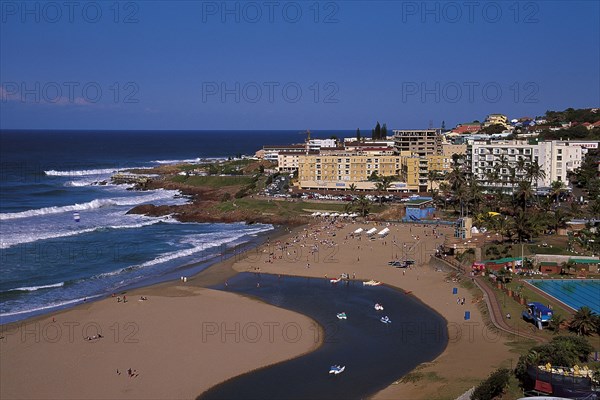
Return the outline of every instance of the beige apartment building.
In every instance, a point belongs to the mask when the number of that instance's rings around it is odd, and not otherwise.
[[[375,190],[375,183],[367,180],[375,172],[380,176],[396,176],[398,180],[392,181],[389,191],[400,191],[423,192],[428,191],[428,174],[431,169],[442,173],[450,169],[451,158],[440,155],[428,156],[424,158],[405,152],[399,155],[391,149],[383,151],[376,151],[364,153],[348,152],[340,152],[327,154],[305,155],[298,155],[298,182],[301,189],[333,189],[344,190],[353,185],[359,190]]]
[[[450,171],[452,163],[452,157],[441,155],[431,155],[426,157],[410,156],[402,157],[402,165],[400,177],[407,185],[410,189],[422,192],[427,192],[430,188],[437,189],[442,178],[446,173]],[[431,170],[437,172],[438,179],[430,183],[430,174]]]

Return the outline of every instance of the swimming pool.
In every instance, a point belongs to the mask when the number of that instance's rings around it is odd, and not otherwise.
[[[555,298],[576,310],[584,306],[588,306],[596,313],[600,314],[600,280],[584,280],[563,279],[559,280],[528,280],[527,282],[551,296]]]

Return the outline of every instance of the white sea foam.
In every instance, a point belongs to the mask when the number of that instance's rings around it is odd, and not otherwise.
[[[80,187],[96,185],[99,183],[97,182],[103,181],[103,179],[95,178],[90,178],[86,179],[80,179],[76,180],[68,181],[64,183],[64,186],[69,187]],[[111,185],[107,180],[107,185]]]
[[[22,287],[10,289],[5,292],[16,291],[36,291],[41,289],[54,288],[65,286],[64,285],[65,282],[58,282],[60,283],[46,285],[27,287]]]
[[[148,194],[136,196],[101,199],[97,199],[84,203],[65,206],[57,206],[12,213],[4,213],[0,214],[0,220],[7,220],[40,216],[68,212],[92,210],[112,206],[132,206],[155,201],[171,198],[179,193],[178,191],[166,190],[158,190]]]
[[[168,160],[156,160],[152,161],[152,163],[163,164],[172,164],[195,163],[205,162],[216,161],[222,161],[228,159],[224,157],[202,157],[204,158],[186,159],[182,159],[176,160],[178,159]]]
[[[111,169],[102,169],[80,170],[70,170],[66,171],[48,170],[43,172],[48,176],[78,176],[97,175],[110,174],[122,171],[122,169],[113,168]]]
[[[59,302],[55,302],[44,306],[31,309],[17,311],[13,312],[5,313],[1,313],[0,317],[6,317],[25,314],[32,313],[40,312],[42,311],[56,308],[84,302],[85,300],[89,300],[97,298],[103,295],[95,295],[93,296],[89,296],[76,299]]]
[[[37,232],[33,234],[13,234],[8,237],[4,237],[0,243],[0,249],[6,249],[21,244],[36,242],[36,241],[76,236],[82,234],[94,232],[104,229],[133,229],[156,224],[166,219],[158,218],[147,221],[134,224],[99,226],[91,228],[63,231],[43,232],[41,233]]]
[[[259,233],[268,231],[274,228],[270,225],[265,225],[254,228],[238,231],[231,237],[231,231],[227,232],[214,233],[197,235],[200,238],[185,238],[180,242],[190,244],[195,247],[175,251],[162,254],[155,258],[141,264],[129,266],[121,269],[96,275],[92,277],[96,279],[101,278],[105,278],[121,274],[121,273],[133,271],[160,264],[180,258],[191,256],[209,249],[233,242],[244,236],[251,235],[255,235]],[[220,237],[214,238],[215,235]]]

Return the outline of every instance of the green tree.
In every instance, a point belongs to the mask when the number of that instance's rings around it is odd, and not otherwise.
[[[356,133],[356,139],[359,143],[361,140],[361,134],[360,129],[357,128]]]
[[[433,192],[433,184],[438,181],[440,177],[440,173],[438,171],[434,170],[429,170],[428,173],[428,180],[430,184],[430,192],[434,193]]]
[[[565,320],[560,314],[556,313],[554,313],[548,324],[548,327],[553,333],[555,335],[559,334],[562,325],[565,321]]]
[[[360,215],[364,217],[368,215],[370,210],[371,204],[369,200],[363,195],[359,195],[356,199],[353,200],[354,210]]]
[[[387,127],[385,122],[381,128],[380,135],[379,139],[386,139],[387,135]]]
[[[581,336],[587,336],[597,331],[597,321],[596,314],[587,306],[583,306],[575,313],[569,325],[569,328],[576,333]]]
[[[559,201],[561,193],[565,190],[565,186],[563,182],[561,181],[553,181],[551,184],[551,189],[550,194],[551,196],[555,201],[557,205],[561,202]]]
[[[379,180],[379,176],[376,170],[371,173],[371,174],[368,178],[369,181],[377,181]]]
[[[523,211],[525,211],[527,206],[528,201],[534,197],[534,192],[529,181],[519,181],[517,188],[517,199]]]
[[[381,138],[381,127],[379,122],[377,120],[377,123],[375,127],[372,131],[372,138],[373,140],[377,140]]]
[[[479,384],[474,390],[470,398],[472,400],[491,400],[502,394],[504,390],[508,385],[510,376],[510,371],[504,368],[500,368],[495,371],[484,381]]]
[[[380,205],[382,204],[383,197],[382,194],[383,193],[387,192],[391,184],[393,177],[387,176],[381,176],[383,177],[378,177],[378,179],[376,183],[375,184],[377,192],[378,192]]]
[[[353,183],[349,185],[348,190],[350,190],[352,192],[356,191],[357,188],[355,184]]]

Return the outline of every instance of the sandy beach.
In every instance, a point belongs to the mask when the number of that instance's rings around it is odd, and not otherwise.
[[[3,338],[0,342],[0,398],[40,399],[57,398],[99,399],[136,398],[140,399],[193,398],[214,385],[245,372],[304,354],[318,347],[313,335],[303,335],[297,340],[289,340],[296,326],[304,330],[314,329],[314,322],[305,316],[231,293],[207,289],[200,286],[226,281],[233,271],[334,278],[344,273],[357,280],[377,280],[417,297],[447,319],[450,340],[444,353],[418,371],[436,379],[394,384],[375,395],[374,399],[454,398],[477,383],[495,369],[517,359],[505,344],[506,339],[486,328],[476,300],[456,282],[446,281],[447,274],[427,264],[437,247],[451,232],[450,228],[394,224],[315,222],[269,240],[255,249],[215,265],[184,283],[171,282],[129,292],[126,303],[110,298],[51,315],[4,327]],[[352,232],[359,227],[365,229],[373,227],[391,229],[386,237],[371,240],[363,234],[354,238]],[[393,259],[412,259],[417,263],[409,269],[397,269],[386,264]],[[465,311],[470,311],[471,319],[465,322]],[[85,339],[101,332],[102,338]],[[458,288],[458,295],[451,293],[454,287]],[[464,304],[456,304],[464,297]]]
[[[189,281],[185,284],[167,284],[127,293],[127,304],[111,298],[45,317],[6,327],[0,345],[0,399],[191,399],[212,386],[237,375],[300,355],[319,347],[313,335],[297,335],[297,331],[314,329],[314,323],[307,317],[234,294],[196,287]],[[139,301],[142,295],[148,300]]]

